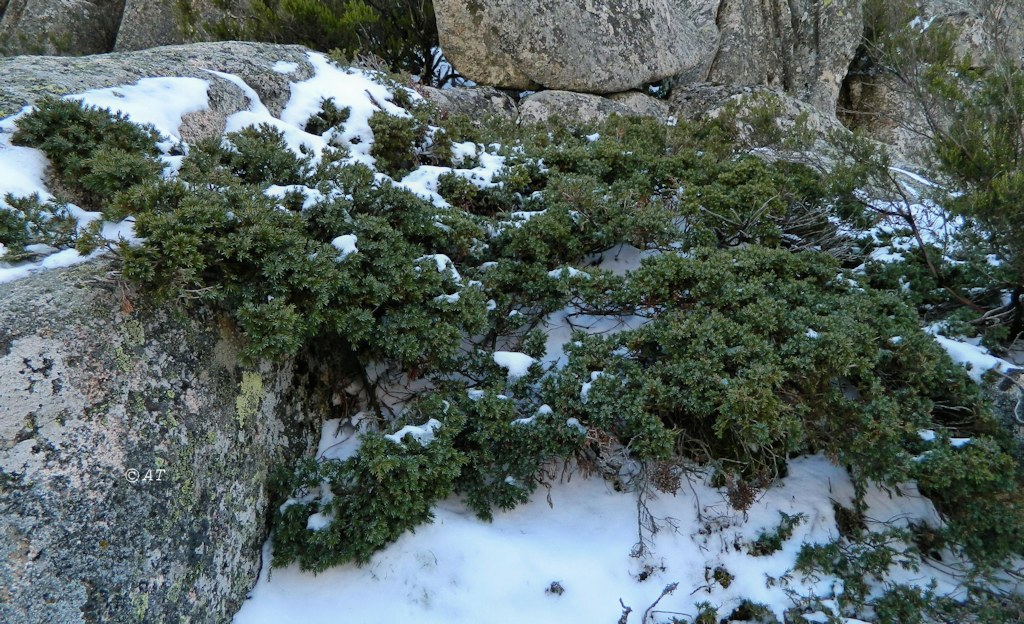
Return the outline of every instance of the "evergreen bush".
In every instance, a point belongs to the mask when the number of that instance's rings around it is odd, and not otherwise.
[[[12,140],[13,144],[38,148],[44,152],[65,186],[84,207],[102,210],[118,191],[159,177],[162,167],[156,157],[159,153],[155,145],[160,136],[153,127],[141,127],[130,122],[124,115],[111,113],[107,110],[84,106],[79,102],[47,96],[40,100],[34,110],[20,119]]]
[[[124,275],[158,301],[202,300],[225,313],[240,331],[248,359],[294,357],[313,345],[349,359],[362,384],[364,410],[377,420],[349,460],[310,461],[281,475],[276,486],[275,560],[317,570],[346,561],[363,562],[402,533],[430,519],[431,505],[455,492],[482,518],[525,501],[544,478],[542,469],[554,458],[607,459],[601,442],[619,442],[630,462],[693,462],[714,467],[724,480],[754,488],[768,486],[795,453],[822,452],[848,467],[861,489],[869,479],[891,484],[917,478],[949,520],[948,542],[989,564],[1022,552],[1020,474],[1006,431],[991,416],[978,388],[921,329],[919,313],[881,279],[853,272],[843,229],[858,181],[855,175],[825,176],[803,165],[765,163],[736,141],[731,120],[665,127],[652,120],[612,118],[595,127],[476,125],[454,116],[431,127],[431,109],[406,102],[410,116],[376,114],[372,121],[378,171],[347,161],[344,149],[327,149],[318,161],[291,151],[272,127],[251,128],[192,146],[175,178],[109,168],[110,149],[155,161],[155,135],[115,116],[61,100],[48,100],[24,120],[18,139],[45,149],[65,186],[95,175],[94,194],[125,171],[121,192],[104,204],[110,214],[133,214],[142,245],[120,247]],[[448,142],[466,140],[485,146],[501,140],[505,164],[495,184],[481,189],[454,173],[440,179],[439,191],[451,207],[440,208],[387,180],[439,159]],[[631,319],[633,328],[608,335],[577,335],[565,346],[566,366],[511,378],[492,358],[496,350],[517,350],[538,358],[546,351],[542,323],[571,303],[583,314]],[[852,554],[841,549],[807,554],[807,568],[844,561],[849,569],[874,570],[892,558],[871,537]],[[602,254],[631,244],[651,255],[630,275],[613,275],[594,266]],[[306,127],[325,133],[346,123],[347,113],[327,101]],[[372,368],[409,381],[408,397],[387,403]],[[17,216],[1,223],[23,242],[29,230]],[[756,549],[769,550],[786,538],[783,526]],[[431,432],[388,437],[409,424]],[[956,449],[945,443],[953,435],[974,440]],[[272,185],[293,188],[284,198],[266,192]],[[922,441],[920,429],[937,430],[938,442]],[[71,126],[75,144],[56,129]],[[808,241],[837,240],[834,248]]]

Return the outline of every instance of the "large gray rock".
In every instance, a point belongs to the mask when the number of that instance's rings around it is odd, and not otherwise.
[[[0,18],[0,54],[48,54],[71,55],[95,54],[110,51],[113,47],[124,6],[126,0],[8,0]]]
[[[166,45],[182,43],[186,42],[178,0],[125,0],[123,14],[121,18],[113,51],[131,51]]]
[[[516,117],[518,110],[516,102],[509,96],[496,89],[488,87],[459,87],[444,89],[423,86],[417,89],[425,99],[434,104],[446,115],[450,114],[465,115],[475,120],[481,120],[489,116],[496,116],[512,119]]]
[[[513,89],[543,88],[595,93],[610,93],[628,90],[678,74],[703,75],[716,49],[715,13],[720,0],[566,0],[559,2],[536,0],[434,0],[441,47],[459,72],[478,83]]]
[[[761,85],[783,90],[825,112],[834,113],[842,82],[853,60],[863,34],[863,0],[722,0],[717,19],[717,26],[721,33],[721,43],[707,75],[708,82],[739,85]]]
[[[520,123],[540,123],[553,118],[559,118],[567,122],[582,123],[600,122],[614,114],[622,116],[648,116],[663,120],[668,117],[668,105],[664,102],[637,92],[617,94],[610,97],[603,97],[598,95],[554,90],[548,90],[529,95],[520,102],[519,119]]]
[[[267,537],[268,469],[306,453],[318,437],[319,421],[331,410],[329,398],[312,395],[310,378],[322,374],[294,364],[243,364],[229,326],[204,308],[185,314],[172,308],[151,308],[120,285],[108,260],[42,274],[0,286],[0,620],[6,624],[104,622],[227,622],[255,582],[261,563],[261,546]]]
[[[720,119],[729,121],[735,127],[737,140],[751,148],[760,148],[757,153],[764,159],[800,162],[824,170],[829,169],[832,150],[828,147],[835,137],[845,135],[848,131],[832,112],[823,112],[785,92],[762,86],[718,85],[701,84],[675,90],[669,100],[670,113],[679,120]]]
[[[308,50],[302,47],[242,42],[220,42],[173,46],[135,52],[75,58],[55,57],[22,57],[0,58],[0,116],[7,116],[45,95],[62,95],[82,92],[86,90],[131,84],[145,77],[168,76],[198,77],[210,82],[210,110],[185,116],[181,137],[187,141],[222,133],[226,116],[249,107],[249,99],[238,85],[207,71],[212,70],[237,75],[253,89],[274,115],[279,114],[290,98],[290,83],[308,78],[314,73],[307,56]],[[297,70],[286,75],[272,70],[277,61],[298,63]]]
[[[220,19],[238,17],[231,12],[240,10],[245,6],[240,0],[236,0],[233,8],[222,8],[217,6],[217,0],[125,0],[123,14],[112,51],[132,51],[167,45],[206,40],[210,38],[206,26]]]

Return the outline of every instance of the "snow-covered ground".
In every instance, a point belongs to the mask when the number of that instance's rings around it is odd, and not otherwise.
[[[235,618],[235,624],[274,624],[288,620],[315,624],[416,622],[422,624],[534,622],[540,624],[615,622],[623,612],[620,601],[635,611],[629,620],[635,623],[669,583],[678,583],[677,589],[658,603],[653,621],[664,622],[674,615],[690,619],[698,613],[700,603],[710,603],[724,618],[745,599],[764,604],[779,617],[801,597],[815,596],[827,600],[842,589],[841,582],[831,577],[805,578],[792,570],[802,543],[825,544],[839,537],[832,501],[849,507],[854,490],[847,473],[821,456],[793,460],[788,477],[760,497],[746,514],[731,509],[722,490],[709,487],[698,474],[674,496],[662,494],[648,503],[661,529],[650,539],[650,553],[640,558],[630,556],[637,541],[637,494],[616,492],[606,481],[568,473],[522,507],[496,515],[492,524],[480,521],[455,498],[437,507],[435,521],[405,535],[363,567],[345,565],[314,576],[292,567],[263,571],[253,594]],[[910,485],[901,488],[901,495],[874,489],[868,492],[868,516],[876,526],[906,527],[909,522],[938,523],[934,507]],[[760,557],[747,554],[750,543],[780,525],[780,512],[802,518],[780,552]],[[916,573],[894,568],[892,580],[926,586],[934,580],[940,593],[956,593],[956,581],[943,569],[926,569]],[[269,543],[263,560],[269,561]]]

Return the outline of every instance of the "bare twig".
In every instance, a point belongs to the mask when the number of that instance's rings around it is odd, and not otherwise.
[[[625,605],[622,599],[620,597],[619,601],[622,608],[622,614],[619,619],[617,624],[627,624],[629,616],[632,612],[632,608]]]
[[[646,624],[652,611],[663,598],[676,590],[678,586],[678,582],[674,582],[665,586],[660,595],[645,611],[640,624]]]

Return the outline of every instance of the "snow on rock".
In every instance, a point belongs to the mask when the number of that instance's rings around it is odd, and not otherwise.
[[[272,67],[273,71],[285,75],[293,73],[298,70],[299,64],[294,62],[282,61],[277,61]]]
[[[31,148],[16,146],[11,143],[11,137],[17,129],[16,120],[31,111],[32,107],[26,107],[17,114],[0,121],[0,209],[8,207],[3,198],[9,194],[19,198],[38,194],[43,201],[52,197],[45,186],[46,172],[48,162],[42,151]]]
[[[291,85],[291,97],[280,117],[280,123],[308,137],[315,136],[304,132],[307,121],[320,111],[324,99],[332,99],[339,108],[350,108],[350,114],[343,131],[337,138],[349,150],[352,161],[362,163],[372,167],[376,160],[369,154],[374,137],[368,122],[375,112],[382,111],[395,116],[408,117],[409,113],[390,101],[392,96],[388,89],[377,80],[372,72],[354,69],[345,69],[335,66],[323,54],[309,53],[308,58],[315,71],[312,78]],[[319,144],[316,153],[321,152],[326,143],[323,138],[311,143]],[[420,99],[419,94],[409,91],[410,99]]]
[[[235,618],[235,624],[266,624],[287,621],[330,624],[381,624],[400,621],[434,624],[458,622],[616,622],[622,613],[619,599],[642,613],[668,583],[679,582],[678,590],[661,601],[659,609],[694,616],[699,602],[710,602],[729,614],[744,598],[764,604],[782,621],[783,612],[803,596],[829,598],[843,587],[837,578],[806,578],[792,571],[802,545],[827,543],[840,537],[832,501],[849,506],[855,491],[846,472],[819,455],[792,460],[787,478],[759,498],[745,515],[730,508],[724,492],[697,479],[674,495],[649,499],[651,514],[678,522],[676,530],[662,530],[651,539],[651,555],[640,560],[629,557],[636,540],[636,494],[615,492],[606,481],[576,477],[559,482],[512,511],[496,513],[492,523],[480,521],[455,497],[434,508],[435,521],[406,534],[361,567],[351,564],[314,574],[300,572],[296,566],[263,571],[250,597]],[[867,516],[881,523],[936,522],[935,509],[910,485],[896,494],[869,487]],[[780,512],[803,518],[780,551],[761,558],[748,555],[745,546],[779,524]],[[952,591],[953,581],[941,571],[925,568],[918,572],[891,571],[901,581],[924,587],[934,579],[939,594]],[[709,578],[707,568],[724,567],[734,578],[727,588]],[[555,580],[566,590],[560,596],[544,592]],[[644,583],[637,578],[646,563],[654,570]],[[270,561],[269,543],[263,561]]]
[[[507,370],[509,380],[513,381],[527,375],[529,369],[537,360],[525,354],[517,352],[497,351],[493,354],[493,361],[499,366]]]
[[[344,163],[362,163],[372,168],[375,162],[369,154],[374,140],[368,120],[378,109],[393,115],[408,116],[408,112],[392,103],[390,91],[373,72],[335,67],[323,54],[309,53],[308,58],[315,72],[312,78],[291,84],[291,96],[280,117],[274,117],[255,90],[237,75],[212,70],[205,71],[237,86],[249,100],[248,109],[230,115],[225,122],[225,133],[265,124],[281,131],[289,148],[298,155],[309,154],[315,163],[333,142],[348,148],[350,156]],[[167,77],[143,79],[132,85],[92,90],[66,97],[125,114],[134,123],[153,125],[165,139],[159,147],[166,152],[180,141],[180,126],[185,115],[207,109],[209,82],[198,78]],[[45,184],[48,161],[39,150],[11,145],[10,137],[16,129],[16,119],[32,109],[27,107],[17,115],[0,121],[0,210],[10,208],[2,199],[7,193],[19,198],[38,194],[43,202],[53,199]],[[414,179],[434,179],[450,170],[480,185],[490,184],[505,160],[499,156],[477,153],[477,146],[459,146],[460,159],[480,162],[479,168],[461,170],[437,167],[409,175]],[[304,128],[309,117],[318,113],[325,98],[333,99],[338,106],[350,108],[351,114],[341,133],[333,130],[322,136],[307,133]],[[0,280],[9,281],[42,270],[86,261],[97,254],[83,258],[71,250],[64,250],[51,259],[11,266],[0,263]],[[272,186],[264,191],[268,196],[280,198],[293,191],[304,193],[303,208],[309,208],[326,197],[315,188]],[[103,231],[112,240],[124,239],[139,243],[132,230],[133,223],[127,220],[119,225],[104,224]],[[101,215],[69,207],[81,228]],[[174,176],[180,166],[182,157],[164,155],[165,175]],[[274,65],[273,71],[288,74],[297,70],[297,63],[281,62]],[[410,189],[438,203],[443,201],[428,189]],[[458,273],[450,262],[447,268],[458,282]],[[341,250],[343,259],[349,253],[347,247]],[[410,92],[410,98],[419,99],[420,95]]]
[[[181,141],[179,129],[185,114],[206,110],[209,106],[208,94],[209,82],[197,78],[175,77],[143,78],[133,85],[93,90],[68,97],[89,105],[107,109],[124,114],[134,123],[142,125],[152,124],[162,136],[169,137],[177,142]]]
[[[207,94],[209,85],[206,81],[194,78],[145,78],[134,84],[113,88],[92,90],[66,97],[124,114],[134,123],[153,125],[166,140],[163,147],[180,142],[179,129],[183,116],[189,113],[206,109],[209,105]],[[16,130],[17,119],[31,111],[32,107],[27,107],[16,115],[0,121],[0,210],[12,209],[2,198],[9,194],[18,198],[36,195],[44,202],[54,199],[45,184],[48,161],[39,149],[15,146],[11,142],[11,137]],[[103,249],[82,257],[75,249],[48,250],[49,255],[37,261],[25,262],[10,266],[0,262],[0,283],[20,279],[37,272],[76,265],[101,256]],[[134,233],[134,220],[129,218],[119,223],[104,223],[100,234],[109,241],[126,240],[133,243],[140,242]],[[78,223],[77,229],[81,230],[102,217],[99,213],[85,211],[69,203],[65,209]]]
[[[8,282],[23,278],[37,272],[72,266],[86,262],[102,254],[98,251],[84,257],[76,249],[66,249],[51,254],[39,261],[23,263],[13,266],[6,267],[0,262],[0,283]]]

